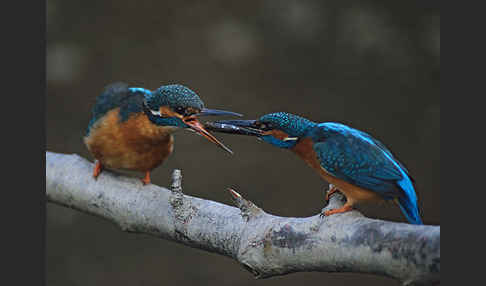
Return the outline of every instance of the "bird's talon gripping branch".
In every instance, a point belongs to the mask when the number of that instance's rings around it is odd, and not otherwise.
[[[315,170],[326,181],[332,184],[325,197],[328,202],[330,196],[337,191],[335,184],[346,200],[355,203],[360,202],[377,202],[385,200],[396,199],[401,210],[407,220],[413,224],[423,224],[417,204],[417,198],[413,184],[413,180],[402,163],[395,158],[387,147],[367,133],[336,122],[326,122],[318,123],[293,114],[282,112],[278,112],[264,115],[255,120],[222,120],[205,124],[213,131],[225,133],[254,136],[276,147],[290,150],[296,154]],[[348,211],[347,208],[327,212],[330,214]]]
[[[238,113],[205,108],[203,102],[195,92],[184,86],[177,84],[164,85],[153,91],[138,87],[130,87],[127,83],[118,82],[106,86],[102,93],[97,97],[96,102],[92,110],[92,116],[84,137],[84,142],[90,152],[97,161],[93,174],[95,180],[101,171],[102,166],[112,169],[118,169],[142,172],[146,175],[141,181],[145,185],[150,184],[150,172],[158,166],[162,164],[173,151],[174,140],[173,133],[180,129],[186,129],[191,130],[204,137],[226,151],[232,154],[231,150],[205,129],[198,119],[199,116],[242,116]]]
[[[305,218],[283,217],[267,214],[263,210],[247,223],[236,208],[220,203],[176,193],[169,180],[169,190],[152,184],[145,192],[133,187],[132,180],[120,180],[115,176],[105,176],[102,181],[95,184],[85,184],[92,172],[93,164],[77,155],[58,154],[46,151],[46,184],[45,193],[47,202],[75,209],[99,217],[116,224],[124,231],[134,232],[176,242],[212,253],[226,256],[247,267],[258,279],[298,272],[320,271],[367,273],[393,278],[404,285],[434,285],[440,282],[440,226],[415,226],[351,215],[346,216],[345,228],[338,218],[317,221],[314,216]],[[336,196],[332,196],[330,209],[343,206]],[[236,193],[230,192],[232,197],[239,197]],[[177,182],[172,185],[181,186]]]
[[[346,206],[346,205],[342,207],[337,209],[329,210],[324,212],[324,216],[329,216],[335,214],[348,212],[353,210],[353,207],[351,206]],[[322,216],[322,213],[321,214]]]
[[[97,179],[97,178],[101,172],[103,168],[101,162],[97,160],[95,162],[95,166],[93,170],[93,178],[96,179]]]
[[[144,186],[145,185],[150,184],[151,182],[150,175],[150,171],[146,171],[144,178],[141,179],[141,180]]]

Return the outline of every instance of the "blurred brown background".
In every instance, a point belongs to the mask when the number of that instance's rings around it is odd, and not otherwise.
[[[77,154],[92,160],[82,141],[94,100],[106,84],[121,80],[136,86],[154,89],[164,84],[177,83],[186,85],[198,93],[208,107],[232,110],[253,118],[269,112],[286,111],[302,115],[316,121],[338,121],[370,133],[388,145],[414,175],[424,223],[440,225],[440,90],[440,15],[438,7],[427,7],[419,1],[276,1],[73,1],[47,0],[47,151]],[[375,276],[356,274],[301,273],[257,281],[235,262],[227,258],[148,236],[124,233],[109,222],[69,209],[47,204],[46,285],[277,285],[281,286],[302,283],[317,285],[352,285],[395,285],[392,280]],[[199,136],[183,131],[176,134],[175,150],[172,156],[152,174],[153,183],[167,187],[172,168],[182,168],[184,192],[191,195],[231,204],[225,187],[233,187],[268,212],[283,216],[309,216],[317,214],[323,206],[323,190],[327,187],[318,175],[291,153],[247,137],[217,134],[236,154],[231,156]],[[367,216],[397,221],[404,221],[399,209],[393,206],[373,207],[360,207]]]

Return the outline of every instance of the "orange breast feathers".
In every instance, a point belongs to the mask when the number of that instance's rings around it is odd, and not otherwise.
[[[303,138],[296,145],[292,150],[295,153],[300,157],[310,166],[320,174],[323,179],[337,187],[346,197],[350,205],[352,205],[359,201],[382,201],[383,199],[375,192],[358,187],[347,182],[334,176],[326,171],[321,165],[316,153],[313,148],[313,141],[309,138]]]
[[[313,141],[309,138],[302,138],[291,150],[295,153],[301,158],[310,166],[317,171],[320,172],[322,168],[315,152],[313,148]]]
[[[171,134],[175,128],[157,126],[149,121],[146,115],[142,113],[132,115],[130,118],[123,122],[120,121],[119,112],[119,108],[107,112],[105,116],[99,119],[93,126],[88,137],[83,138],[92,155],[104,165],[111,168],[141,171],[149,171],[161,164],[171,153],[173,149],[173,137]]]

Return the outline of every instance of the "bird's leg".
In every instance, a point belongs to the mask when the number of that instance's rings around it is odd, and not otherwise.
[[[145,177],[141,179],[141,180],[144,186],[145,185],[149,184],[151,183],[150,176],[150,171],[146,171],[145,176]]]
[[[346,202],[342,207],[335,209],[324,211],[321,212],[320,217],[322,218],[325,216],[329,216],[334,214],[347,212],[352,210],[354,209],[353,206],[356,202],[353,198],[347,197],[346,198]],[[330,191],[330,195],[331,194],[334,192],[338,191],[333,185],[334,189],[331,193],[331,189]]]
[[[100,161],[96,159],[95,164],[93,171],[93,175],[94,179],[98,179],[97,178],[102,171],[103,169],[103,167]]]
[[[329,189],[326,194],[325,199],[327,201],[329,201],[331,195],[337,191],[339,191],[336,186],[332,185],[334,184],[329,184]]]
[[[323,214],[325,216],[333,215],[334,214],[347,212],[353,210],[353,206],[347,203],[342,207],[337,209],[336,209],[325,211]],[[322,216],[322,214],[320,215]]]

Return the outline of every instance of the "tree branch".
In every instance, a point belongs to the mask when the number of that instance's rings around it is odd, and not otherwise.
[[[78,156],[46,152],[46,194],[49,202],[73,208],[112,221],[125,231],[143,233],[178,242],[193,247],[224,255],[235,259],[258,278],[262,278],[304,271],[372,273],[396,279],[405,285],[427,285],[440,283],[440,226],[420,226],[366,218],[357,211],[320,218],[319,214],[304,218],[280,217],[268,214],[233,190],[229,189],[230,194],[238,208],[182,194],[180,170],[174,170],[171,190],[153,185],[143,186],[139,180],[105,170],[95,181],[91,176],[93,164]],[[325,210],[342,206],[343,197],[339,194],[334,194]]]

